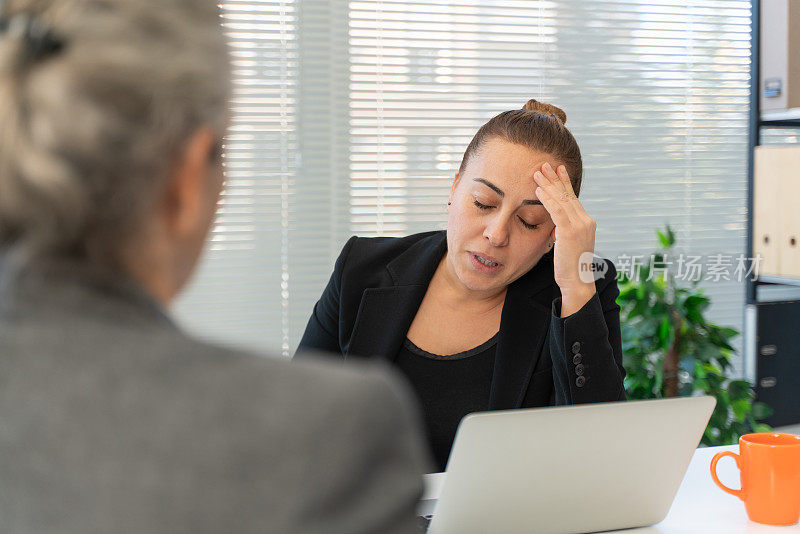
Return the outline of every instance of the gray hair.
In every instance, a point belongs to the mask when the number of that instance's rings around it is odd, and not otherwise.
[[[37,254],[61,253],[109,257],[142,225],[162,188],[175,157],[192,133],[205,124],[223,136],[230,92],[229,56],[215,0],[4,0],[3,19],[33,19],[63,46],[49,54],[32,53],[30,43],[22,32],[9,30],[0,36],[0,246],[26,249]]]

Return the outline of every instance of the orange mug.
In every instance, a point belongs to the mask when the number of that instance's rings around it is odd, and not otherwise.
[[[744,501],[748,517],[755,522],[772,525],[789,525],[797,523],[800,518],[800,435],[777,433],[753,433],[741,436],[739,440],[739,455],[729,451],[717,453],[713,458],[710,465],[712,478],[720,488]],[[726,487],[718,479],[716,469],[718,461],[725,456],[733,457],[740,471],[741,490],[737,490]]]

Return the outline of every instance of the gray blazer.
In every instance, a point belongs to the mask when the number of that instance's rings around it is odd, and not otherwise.
[[[13,533],[83,533],[106,532],[157,533],[391,533],[416,532],[415,508],[428,458],[418,432],[416,416],[401,385],[375,365],[358,368],[316,361],[295,363],[216,347],[188,338],[140,288],[108,273],[66,261],[33,264],[20,271],[0,257],[0,530]]]

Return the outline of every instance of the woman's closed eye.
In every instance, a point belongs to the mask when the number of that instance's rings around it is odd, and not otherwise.
[[[539,226],[539,224],[531,224],[526,221],[522,217],[518,217],[519,220],[526,229],[533,230],[537,229]],[[493,208],[495,206],[484,204],[479,201],[475,198],[474,204],[478,209],[483,210],[488,210]]]

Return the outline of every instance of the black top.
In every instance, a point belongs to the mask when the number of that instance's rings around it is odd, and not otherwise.
[[[419,399],[424,416],[428,440],[439,471],[444,471],[459,422],[468,413],[488,410],[497,339],[497,333],[490,340],[473,349],[449,356],[443,356],[432,354],[419,348],[406,338],[394,363],[409,380]]]

